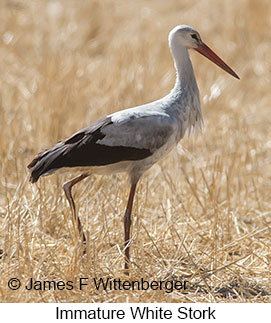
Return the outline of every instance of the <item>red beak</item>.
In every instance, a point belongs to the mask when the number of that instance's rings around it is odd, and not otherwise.
[[[233,76],[238,79],[240,79],[238,75],[220,58],[204,43],[202,41],[198,47],[194,49],[199,52],[201,54],[206,57],[217,65],[224,70]]]

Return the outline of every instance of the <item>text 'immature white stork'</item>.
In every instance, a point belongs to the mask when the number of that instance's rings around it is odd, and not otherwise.
[[[82,229],[81,223],[76,211],[71,189],[76,184],[92,174],[108,174],[116,172],[126,172],[129,176],[131,187],[124,218],[124,234],[125,268],[127,272],[130,259],[129,254],[131,215],[136,186],[143,173],[172,150],[184,135],[186,131],[201,124],[202,120],[199,93],[188,51],[188,49],[193,49],[202,54],[234,77],[239,79],[238,75],[205,44],[196,30],[186,25],[178,25],[169,34],[169,46],[173,57],[177,75],[175,85],[171,92],[161,99],[150,103],[114,113],[91,124],[87,127],[77,132],[70,137],[38,155],[28,166],[31,173],[30,181],[34,183],[42,176],[51,174],[61,169],[65,169],[69,172],[76,172],[80,171],[80,175],[64,184],[63,188],[70,205],[74,218],[77,223],[79,233],[85,243],[86,239]]]

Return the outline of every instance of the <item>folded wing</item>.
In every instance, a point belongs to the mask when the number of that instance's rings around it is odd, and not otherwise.
[[[77,132],[66,140],[39,154],[28,166],[31,173],[30,181],[35,182],[43,175],[49,174],[63,167],[80,167],[103,166],[123,161],[127,161],[140,160],[146,158],[166,143],[168,138],[172,135],[173,131],[172,124],[168,116],[158,115],[157,116],[139,115],[135,114],[124,118],[120,120],[114,115],[99,120],[93,123],[89,126]]]

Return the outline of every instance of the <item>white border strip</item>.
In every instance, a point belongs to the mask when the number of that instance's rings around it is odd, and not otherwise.
[[[178,322],[194,320],[193,322],[209,321],[222,322],[265,322],[269,321],[271,305],[267,303],[192,303],[149,303],[145,304],[139,303],[113,303],[92,304],[84,303],[57,303],[59,304],[52,303],[48,304],[40,303],[35,304],[15,303],[2,304],[0,304],[1,322],[27,322],[29,323],[77,321],[102,322],[100,321],[115,322],[139,321],[142,322],[154,321],[169,322]]]

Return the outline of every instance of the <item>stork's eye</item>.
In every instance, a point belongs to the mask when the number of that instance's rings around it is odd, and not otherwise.
[[[198,36],[196,34],[192,34],[191,37],[196,40],[199,41]]]

